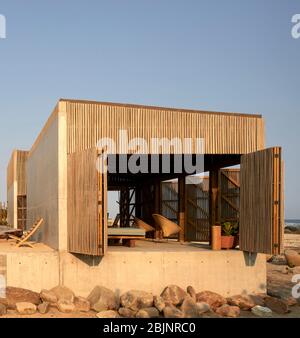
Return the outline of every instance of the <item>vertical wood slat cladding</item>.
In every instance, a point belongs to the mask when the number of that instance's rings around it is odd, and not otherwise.
[[[282,182],[283,180],[281,166],[281,148],[275,147],[241,156],[241,167],[240,178],[241,182],[240,195],[240,249],[244,251],[253,252],[258,252],[268,254],[276,254],[280,253],[282,249],[283,219],[283,209],[281,205],[283,198],[283,187]]]
[[[7,190],[11,187],[14,182],[15,178],[15,167],[16,169],[15,162],[15,152],[13,152],[13,153],[8,164],[7,169]]]
[[[9,189],[14,182],[17,181],[18,185],[18,190],[17,194],[20,195],[26,195],[26,164],[29,152],[25,151],[15,150],[12,154],[12,155],[7,168],[7,188]]]
[[[68,203],[67,207],[68,215],[68,248],[69,252],[90,255],[99,256],[104,254],[105,246],[105,236],[103,227],[106,228],[104,223],[105,217],[104,213],[105,202],[103,188],[105,189],[104,178],[98,172],[96,168],[96,164],[98,156],[96,148],[92,148],[87,150],[68,155]]]
[[[260,116],[225,113],[213,113],[197,111],[188,111],[175,109],[128,105],[66,101],[66,106],[68,122],[68,153],[72,153],[96,146],[97,141],[101,138],[106,137],[112,138],[118,146],[120,129],[128,130],[128,139],[143,137],[149,144],[152,137],[163,138],[205,138],[205,154],[242,154],[264,149],[264,121]],[[182,153],[181,149],[175,147],[171,152]],[[194,144],[192,151],[196,152]],[[121,153],[121,148],[116,150]]]
[[[26,195],[27,191],[26,182],[26,164],[29,152],[25,151],[17,151],[17,173],[18,191],[18,195]]]

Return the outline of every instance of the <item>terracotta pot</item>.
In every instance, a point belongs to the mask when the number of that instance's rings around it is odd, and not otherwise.
[[[222,249],[232,249],[234,244],[234,236],[221,236],[221,245]]]

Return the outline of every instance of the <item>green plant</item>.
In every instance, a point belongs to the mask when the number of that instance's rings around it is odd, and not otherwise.
[[[222,225],[222,235],[225,236],[233,236],[235,231],[234,225],[230,222],[224,222]]]
[[[237,222],[233,224],[233,235],[236,236],[239,234],[239,222]]]

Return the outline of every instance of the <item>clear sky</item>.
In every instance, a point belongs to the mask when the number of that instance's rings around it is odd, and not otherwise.
[[[300,125],[300,39],[293,39],[291,35],[293,14],[300,13],[300,0],[221,0],[217,1],[133,0],[88,1],[70,0],[0,0],[0,13],[7,17],[7,38],[0,41],[0,199],[6,201],[6,166],[13,148],[29,149],[53,108],[60,97],[157,105],[263,114],[266,120],[267,146],[282,145],[286,164],[286,218],[300,218],[300,205],[299,201],[300,181],[299,131]]]

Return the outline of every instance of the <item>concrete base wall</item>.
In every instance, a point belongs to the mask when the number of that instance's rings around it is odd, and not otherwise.
[[[7,286],[11,286],[29,289],[33,291],[39,292],[43,289],[49,289],[59,284],[59,253],[54,251],[52,252],[30,253],[6,253],[6,280]],[[4,257],[3,253],[0,253],[1,256]]]
[[[139,289],[159,294],[167,284],[175,284],[185,288],[191,284],[197,291],[208,290],[217,292],[225,296],[244,293],[255,293],[266,292],[266,264],[265,255],[258,254],[253,265],[248,265],[242,251],[223,251],[163,252],[159,251],[145,252],[133,251],[108,251],[107,255],[102,258],[80,257],[64,252],[15,253],[7,253],[7,285],[12,286],[17,286],[39,291],[44,288],[48,289],[60,283],[69,287],[78,295],[87,296],[94,286],[103,285],[119,293],[133,289]]]

